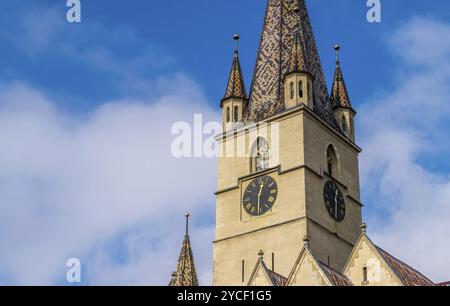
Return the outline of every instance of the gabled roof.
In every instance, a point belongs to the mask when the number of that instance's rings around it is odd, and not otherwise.
[[[400,280],[405,286],[435,286],[435,284],[425,276],[418,271],[396,258],[379,247],[375,245],[375,246],[385,261]]]
[[[350,279],[341,273],[337,271],[320,261],[317,262],[320,266],[322,270],[327,276],[328,280],[332,283],[333,286],[352,286]]]
[[[373,243],[369,237],[365,234],[365,228],[357,241],[344,269],[344,274],[346,270],[347,271],[357,252],[363,242],[366,242],[370,248],[372,250],[391,272],[396,279],[404,286],[436,286],[433,282],[421,273],[415,269],[398,259]]]
[[[285,286],[287,280],[288,279],[283,276],[269,269],[265,263],[263,257],[259,256],[258,260],[255,266],[248,282],[249,287],[253,282],[254,282],[258,271],[261,270],[265,276],[269,284],[273,286]]]
[[[287,281],[286,285],[290,286],[294,280],[299,270],[300,265],[304,263],[304,258],[307,257],[313,264],[319,273],[326,283],[330,286],[353,286],[349,278],[320,261],[316,259],[307,246],[305,245],[301,250]],[[310,285],[318,285],[316,284],[307,284]]]

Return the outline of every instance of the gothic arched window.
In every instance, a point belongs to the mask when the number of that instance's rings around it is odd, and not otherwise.
[[[330,177],[331,176],[332,177],[337,175],[337,171],[338,167],[337,163],[337,159],[335,151],[332,145],[330,145],[327,150],[327,171]]]
[[[303,98],[303,82],[301,81],[299,81],[299,86],[298,84],[299,89],[298,87],[299,93],[299,97],[302,98]]]
[[[230,122],[231,118],[230,109],[231,108],[227,107],[226,112],[226,122]]]
[[[294,84],[292,81],[290,84],[290,99],[293,99],[295,94],[295,91]]]
[[[236,124],[239,120],[239,110],[238,106],[235,106],[234,109],[234,121]]]
[[[254,145],[253,145],[251,161],[251,168],[252,172],[256,172],[269,168],[269,146],[267,141],[262,137],[258,137]]]

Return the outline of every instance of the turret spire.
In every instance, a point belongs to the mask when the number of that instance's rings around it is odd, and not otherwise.
[[[177,269],[172,273],[172,277],[169,286],[199,286],[198,279],[195,267],[193,254],[189,237],[189,213],[185,213],[186,223],[186,232],[177,265]]]
[[[300,11],[297,7],[294,11],[298,16],[298,23],[297,27],[294,32],[294,38],[293,43],[291,49],[287,73],[288,74],[292,73],[305,72],[309,73],[307,66],[307,56],[305,48],[304,38],[301,25],[301,21],[299,13]]]
[[[340,65],[339,53],[340,49],[340,45],[336,44],[334,48],[336,52],[336,67],[335,71],[331,96],[332,105],[334,109],[339,108],[352,108],[352,107],[346,86],[343,75]]]
[[[336,54],[336,65],[332,89],[330,98],[331,102],[334,112],[336,122],[339,124],[341,131],[353,141],[355,141],[355,133],[354,120],[356,113],[353,108],[350,100],[344,79],[340,65],[340,54],[339,52],[341,48],[337,43],[334,47]]]
[[[247,96],[244,81],[238,53],[238,42],[240,38],[239,34],[235,34],[234,37],[235,44],[234,51],[234,56],[231,70],[227,84],[225,94],[222,100],[222,102],[225,100],[234,98],[247,100]]]

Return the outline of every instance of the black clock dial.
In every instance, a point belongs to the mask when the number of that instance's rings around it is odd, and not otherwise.
[[[272,177],[268,176],[264,176],[255,179],[249,184],[244,193],[243,198],[243,207],[246,212],[252,216],[259,216],[264,214],[271,210],[276,201],[278,193],[278,187],[276,181]]]
[[[329,181],[325,184],[324,191],[324,199],[326,207],[330,215],[335,221],[340,222],[344,221],[346,211],[345,202],[343,195],[337,184],[333,181]]]

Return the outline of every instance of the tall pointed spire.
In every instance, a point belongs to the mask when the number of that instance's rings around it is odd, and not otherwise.
[[[184,240],[182,246],[176,269],[177,270],[172,273],[172,277],[169,286],[199,286],[198,279],[194,263],[194,259],[190,241],[189,236],[189,219],[190,213],[185,213],[186,221],[186,232]]]
[[[263,120],[285,110],[283,78],[289,69],[290,53],[296,29],[300,26],[303,34],[303,46],[307,60],[307,66],[314,80],[313,92],[314,102],[314,112],[333,128],[337,128],[334,118],[323,72],[306,5],[304,0],[267,0],[267,6],[262,35],[252,82],[248,106],[244,118],[246,122]]]
[[[336,54],[336,65],[331,96],[332,105],[334,109],[339,108],[348,108],[352,109],[352,107],[346,86],[343,75],[340,65],[339,53],[340,49],[340,45],[335,45],[334,50],[335,48]]]
[[[222,100],[222,102],[225,100],[234,98],[235,99],[243,99],[247,100],[247,96],[241,67],[239,59],[238,50],[238,42],[240,38],[239,34],[235,34],[234,37],[235,44],[234,55],[231,71],[229,77],[229,79],[227,83],[226,90],[225,94]]]

